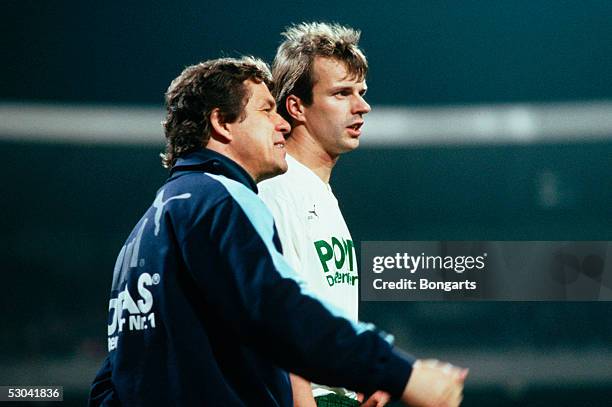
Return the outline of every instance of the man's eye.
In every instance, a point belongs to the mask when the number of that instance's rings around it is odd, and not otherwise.
[[[339,91],[334,95],[345,96],[349,96],[351,95],[351,91],[345,90],[341,90],[343,91]]]

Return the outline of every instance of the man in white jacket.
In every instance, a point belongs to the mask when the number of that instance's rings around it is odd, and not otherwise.
[[[358,275],[354,244],[329,182],[332,170],[341,154],[358,148],[364,117],[371,109],[364,98],[367,88],[365,79],[368,67],[366,58],[358,46],[360,32],[344,26],[321,23],[303,23],[288,28],[284,35],[285,39],[278,49],[273,66],[274,93],[279,111],[293,127],[286,142],[288,173],[260,183],[259,194],[273,214],[282,244],[284,256],[295,271],[301,286],[311,292],[339,314],[353,321],[358,321]],[[296,407],[331,406],[357,406],[363,399],[353,391],[311,383],[296,375],[291,375],[294,403]],[[364,404],[370,406],[383,406],[389,399],[388,394],[380,391],[373,394]]]

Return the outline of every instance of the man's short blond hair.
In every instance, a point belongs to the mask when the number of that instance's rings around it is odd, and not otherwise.
[[[281,34],[285,39],[278,48],[273,64],[272,72],[274,83],[273,94],[277,102],[279,112],[290,122],[291,118],[286,111],[285,102],[287,97],[292,94],[300,97],[307,106],[312,103],[312,89],[316,82],[313,70],[315,57],[323,57],[330,58],[343,62],[349,75],[360,81],[365,78],[368,68],[367,59],[358,46],[361,32],[352,28],[336,24],[315,22],[295,24],[289,27]]]

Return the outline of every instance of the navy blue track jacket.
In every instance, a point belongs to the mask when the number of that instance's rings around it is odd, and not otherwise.
[[[375,332],[364,325],[351,323],[330,307],[302,292],[291,276],[293,272],[284,261],[272,216],[257,195],[256,185],[245,170],[227,157],[203,148],[178,160],[167,182],[158,192],[152,205],[135,227],[120,252],[114,270],[108,320],[108,354],[91,387],[90,405],[152,406],[156,405],[221,406],[293,406],[288,370],[316,382],[345,387],[366,393],[381,389],[400,397],[412,369],[412,359],[397,352]]]

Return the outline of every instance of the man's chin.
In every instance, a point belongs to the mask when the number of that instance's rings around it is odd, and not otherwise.
[[[286,161],[284,161],[283,165],[280,165],[278,169],[279,170],[277,174],[274,175],[280,175],[286,173],[288,169],[288,165]]]
[[[358,148],[360,143],[360,142],[359,138],[351,138],[344,143],[343,142],[342,150],[344,150],[340,153],[344,153],[352,151]]]
[[[260,182],[283,174],[287,172],[288,168],[287,162],[283,160],[283,163],[278,165],[275,169],[265,174],[262,174],[257,182]]]

